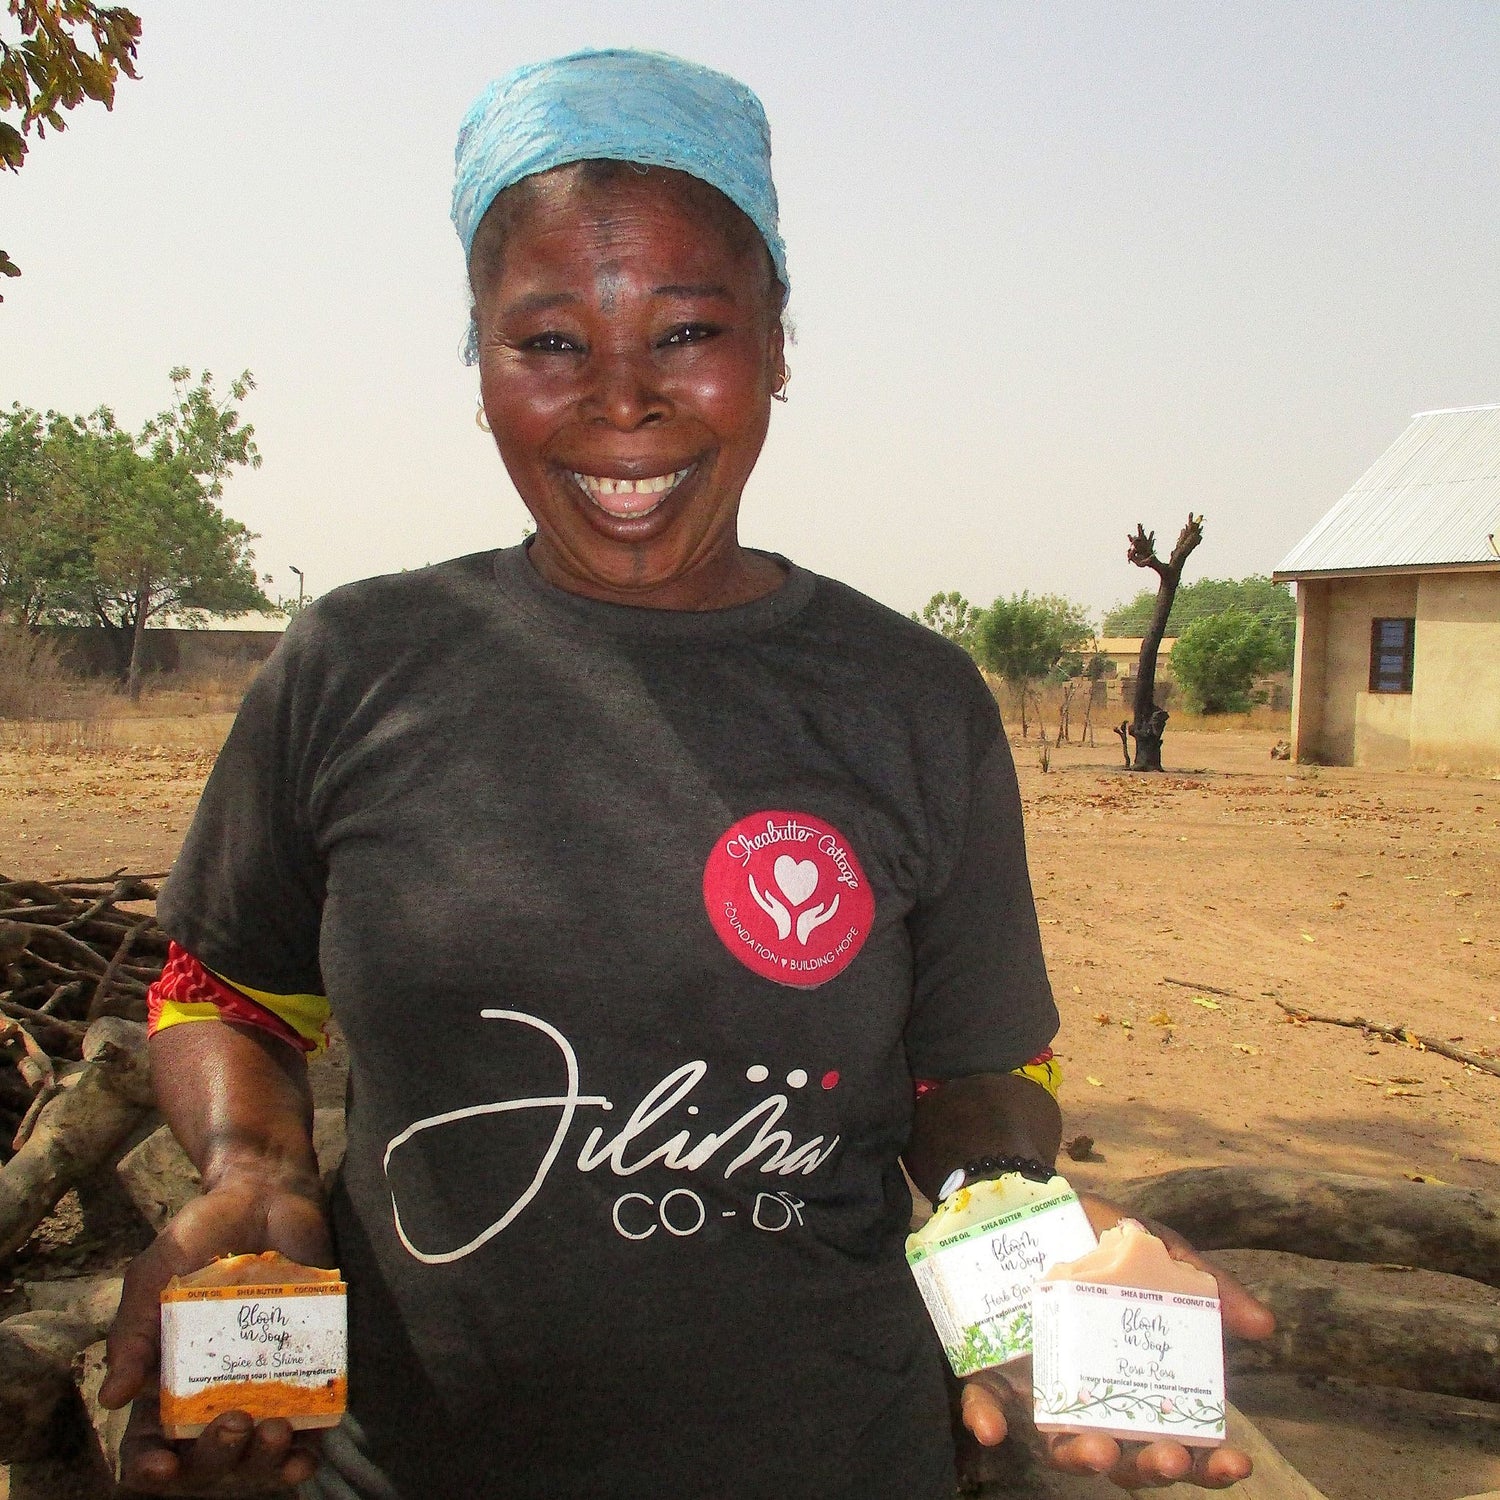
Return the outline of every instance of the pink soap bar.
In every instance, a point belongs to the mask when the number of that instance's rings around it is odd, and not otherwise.
[[[1130,1442],[1169,1438],[1191,1446],[1216,1446],[1225,1440],[1224,1364],[1217,1282],[1211,1274],[1171,1258],[1164,1243],[1135,1221],[1125,1220],[1100,1236],[1098,1247],[1076,1260],[1051,1266],[1034,1290],[1033,1389],[1035,1425],[1042,1432],[1094,1432]]]
[[[1095,1248],[1074,1261],[1054,1265],[1042,1276],[1043,1281],[1063,1280],[1082,1281],[1100,1285],[1125,1286],[1206,1298],[1218,1298],[1217,1282],[1210,1273],[1171,1258],[1164,1243],[1136,1221],[1124,1218],[1118,1225],[1103,1232]]]

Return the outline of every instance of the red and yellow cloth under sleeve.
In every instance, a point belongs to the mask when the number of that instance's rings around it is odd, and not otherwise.
[[[1030,1079],[1048,1092],[1054,1099],[1058,1098],[1061,1084],[1062,1070],[1050,1047],[1023,1066],[1010,1070],[1013,1074]],[[919,1099],[941,1086],[941,1080],[915,1080],[916,1097]]]
[[[148,1034],[187,1022],[221,1020],[265,1030],[307,1053],[321,1051],[326,1045],[330,1008],[326,996],[309,994],[284,995],[259,990],[231,982],[203,966],[194,956],[172,941],[162,975],[148,988]]]

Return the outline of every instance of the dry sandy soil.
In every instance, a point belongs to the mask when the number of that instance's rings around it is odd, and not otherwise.
[[[1091,1187],[1184,1165],[1246,1163],[1429,1178],[1500,1192],[1500,1080],[1425,1051],[1371,1040],[1357,1030],[1290,1022],[1277,1000],[1333,1015],[1397,1022],[1482,1055],[1500,1058],[1500,780],[1293,766],[1268,759],[1275,732],[1168,732],[1166,776],[1125,775],[1115,743],[1053,749],[1050,773],[1041,772],[1034,743],[1016,742],[1038,906],[1060,1009],[1068,1131],[1092,1135],[1097,1159],[1069,1167],[1074,1180]],[[0,746],[0,871],[30,876],[166,869],[176,851],[228,717],[207,715],[113,722],[86,747]],[[1444,1500],[1500,1487],[1500,1407],[1257,1375],[1232,1393],[1332,1500]]]

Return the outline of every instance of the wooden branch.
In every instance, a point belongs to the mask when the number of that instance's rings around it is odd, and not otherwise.
[[[1202,540],[1203,515],[1195,516],[1190,511],[1186,522],[1173,549],[1168,566],[1179,578],[1186,559]]]
[[[1122,1184],[1110,1195],[1135,1215],[1166,1223],[1202,1250],[1241,1248],[1285,1251],[1322,1260],[1395,1264],[1451,1274],[1500,1288],[1500,1195],[1443,1184],[1237,1166],[1183,1169]]]
[[[0,998],[0,1013],[11,1018],[34,1034],[50,1032],[56,1037],[61,1037],[65,1047],[76,1047],[88,1029],[85,1025],[60,1018]]]
[[[127,877],[114,882],[107,892],[95,898],[85,910],[67,924],[70,928],[80,926],[94,918],[107,908],[120,902],[146,899],[155,900],[158,892],[138,877]]]
[[[159,977],[169,944],[150,911],[127,909],[117,903],[155,900],[157,876],[130,875],[120,871],[53,882],[0,878],[0,1017],[24,1027],[26,1034],[71,1071],[80,1059],[88,1024],[108,1015],[143,1019],[148,986]],[[0,1100],[0,1143],[11,1137],[23,1144],[42,1107],[32,1097],[16,1108],[13,1089]]]
[[[106,1005],[111,987],[141,932],[141,927],[133,927],[126,933],[99,982],[89,1006],[88,1018],[91,1023],[106,1014]]]
[[[29,948],[31,942],[42,940],[55,944],[76,957],[89,967],[101,971],[107,967],[107,961],[88,944],[61,927],[43,923],[30,923],[7,920],[0,923],[0,941],[9,942],[18,933],[26,938],[25,946]]]
[[[1206,984],[1163,976],[1161,982],[1167,984],[1228,998],[1243,998],[1235,992]]]
[[[1277,1256],[1275,1266],[1249,1265],[1225,1256],[1235,1275],[1276,1313],[1277,1328],[1269,1340],[1231,1345],[1228,1351],[1230,1370],[1277,1368],[1349,1380],[1365,1385],[1389,1386],[1490,1402],[1500,1401],[1500,1307],[1449,1297],[1393,1296],[1388,1284],[1360,1284],[1317,1260]]]
[[[1155,534],[1146,532],[1142,523],[1138,523],[1135,535],[1127,535],[1127,560],[1135,566],[1151,568],[1161,576],[1166,577],[1166,566],[1157,557],[1155,551]]]
[[[0,1170],[0,1258],[8,1257],[21,1247],[68,1189],[101,1167],[135,1127],[152,1103],[144,1026],[107,1016],[90,1027],[82,1048],[87,1066],[41,1111],[28,1141]]]
[[[1362,1017],[1338,1017],[1313,1013],[1278,999],[1276,1004],[1290,1016],[1298,1021],[1322,1023],[1360,1030],[1367,1035],[1379,1036],[1389,1041],[1402,1043],[1440,1055],[1469,1067],[1500,1077],[1500,1063],[1456,1047],[1440,1039],[1410,1031],[1404,1024],[1384,1024],[1372,1022]]]

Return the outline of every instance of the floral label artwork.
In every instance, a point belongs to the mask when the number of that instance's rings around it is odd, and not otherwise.
[[[797,988],[814,988],[834,977],[852,962],[869,935],[874,919],[874,901],[869,882],[847,838],[834,826],[807,813],[767,809],[738,820],[718,837],[704,867],[703,894],[708,919],[725,947],[752,972],[775,983]]]
[[[963,1376],[1028,1354],[1032,1346],[1032,1293],[1036,1283],[1050,1266],[1079,1257],[1094,1248],[1097,1240],[1075,1193],[1063,1186],[1057,1192],[993,1219],[970,1225],[930,1245],[908,1249],[908,1260],[955,1375]]]
[[[1035,1290],[1034,1412],[1037,1426],[1051,1430],[1100,1430],[1117,1436],[1170,1437],[1189,1445],[1214,1446],[1225,1438],[1224,1362],[1219,1300],[1176,1293],[1072,1281],[1043,1282]]]

